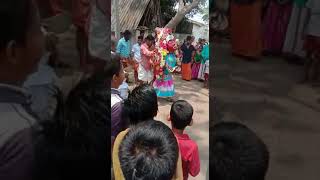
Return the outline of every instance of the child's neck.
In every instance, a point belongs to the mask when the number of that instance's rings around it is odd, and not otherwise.
[[[185,129],[179,130],[181,129],[177,129],[173,127],[172,126],[172,131],[177,134],[183,134],[184,130]]]

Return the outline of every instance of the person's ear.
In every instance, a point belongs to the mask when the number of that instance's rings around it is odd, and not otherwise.
[[[171,121],[171,116],[169,114],[167,117],[167,121],[171,122],[169,121]]]
[[[16,41],[13,40],[9,42],[6,47],[6,51],[7,61],[12,64],[16,65],[18,63],[17,54],[17,45]]]
[[[118,78],[115,73],[112,78],[112,81],[117,81],[118,79]]]
[[[193,119],[192,119],[189,125],[190,126],[194,125],[193,124]]]

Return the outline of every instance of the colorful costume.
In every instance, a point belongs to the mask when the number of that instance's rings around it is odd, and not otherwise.
[[[177,70],[177,64],[175,50],[176,52],[176,41],[172,34],[171,36],[172,31],[170,29],[166,28],[158,28],[156,29],[157,33],[157,41],[156,46],[158,50],[158,52],[154,62],[154,71],[155,79],[153,85],[157,93],[158,98],[159,97],[173,97],[175,93],[173,80],[172,73]]]

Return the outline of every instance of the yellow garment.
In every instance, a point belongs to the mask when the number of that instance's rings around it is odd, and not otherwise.
[[[121,167],[119,158],[118,153],[119,155],[119,148],[122,141],[129,130],[129,128],[119,133],[114,143],[113,150],[112,158],[113,162],[113,167],[115,180],[125,180]],[[183,180],[183,177],[182,164],[180,152],[179,151],[179,156],[178,158],[176,171],[174,176],[172,180]]]

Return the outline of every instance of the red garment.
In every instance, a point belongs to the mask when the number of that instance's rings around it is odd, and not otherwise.
[[[72,17],[74,25],[75,25],[79,28],[85,29],[87,25],[89,19],[90,11],[90,0],[72,0]]]
[[[59,14],[63,12],[63,0],[51,0],[49,1],[54,15],[55,15]]]
[[[145,69],[146,70],[150,70],[151,68],[151,61],[152,63],[155,55],[155,52],[149,48],[147,44],[145,43],[141,45],[141,64]]]
[[[188,81],[190,81],[192,78],[192,73],[191,62],[189,63],[182,63],[181,65],[181,69],[182,79]]]
[[[186,134],[179,134],[175,133],[175,135],[178,141],[181,155],[182,164],[184,180],[187,180],[189,174],[194,177],[198,175],[200,171],[200,163],[198,147],[196,143],[196,142],[189,138],[190,137]]]
[[[230,23],[231,27],[230,31],[231,35],[232,53],[236,55],[244,56],[249,57],[258,58],[261,56],[262,48],[262,24],[261,19],[262,1],[258,0],[253,3],[241,5],[233,2],[231,2],[230,13],[231,11]]]

